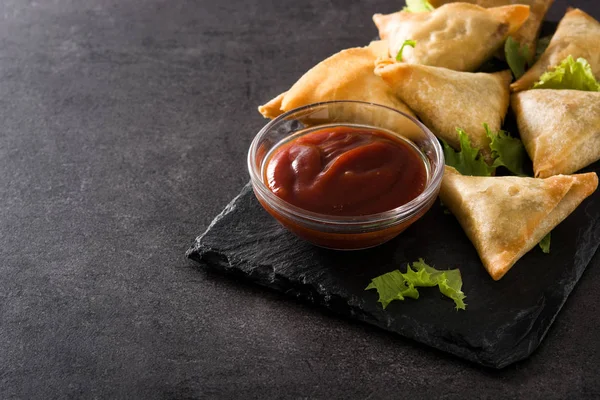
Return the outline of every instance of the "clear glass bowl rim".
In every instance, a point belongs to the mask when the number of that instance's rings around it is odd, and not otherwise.
[[[284,113],[272,120],[263,127],[254,138],[250,146],[247,159],[248,168],[253,186],[265,200],[269,206],[289,217],[298,218],[315,223],[348,226],[367,224],[378,224],[388,222],[399,223],[408,219],[430,203],[432,196],[436,196],[443,177],[445,161],[442,148],[436,136],[423,124],[415,118],[396,109],[375,103],[349,100],[340,100],[307,104]],[[273,126],[292,115],[309,109],[332,104],[344,104],[359,104],[381,108],[397,113],[412,121],[424,132],[430,142],[432,142],[435,153],[435,165],[429,165],[432,169],[431,176],[424,191],[418,196],[409,202],[396,208],[379,213],[360,216],[335,216],[312,212],[293,205],[276,196],[266,185],[263,181],[260,166],[255,162],[260,140]]]

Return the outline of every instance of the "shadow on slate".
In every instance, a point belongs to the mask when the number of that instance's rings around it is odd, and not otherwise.
[[[551,254],[545,254],[537,247],[524,256],[502,280],[494,282],[485,271],[475,250],[453,215],[445,214],[438,202],[424,217],[395,239],[377,248],[351,252],[342,252],[318,248],[290,234],[266,213],[255,198],[251,188],[248,184],[241,192],[215,219],[205,233],[198,237],[187,255],[208,268],[243,277],[256,283],[326,308],[341,315],[369,323],[485,366],[500,368],[527,357],[536,349],[594,254],[600,242],[600,192],[595,193],[553,231]],[[420,288],[421,296],[418,300],[395,301],[383,311],[376,292],[363,290],[373,277],[401,267],[421,257],[439,269],[461,268],[467,311],[456,311],[452,301],[440,295],[436,288]],[[600,172],[600,164],[588,169]]]

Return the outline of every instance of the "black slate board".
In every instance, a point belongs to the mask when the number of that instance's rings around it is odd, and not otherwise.
[[[488,367],[501,368],[529,356],[539,345],[600,244],[600,191],[596,192],[552,232],[551,254],[545,254],[537,247],[524,256],[503,279],[495,283],[485,271],[474,248],[453,215],[447,215],[438,203],[419,221],[391,242],[373,249],[353,252],[344,252],[321,249],[295,237],[280,226],[261,208],[248,184],[241,192],[214,220],[205,233],[198,237],[186,254],[207,268],[242,277],[256,283],[326,308],[341,315],[369,323],[446,352]],[[421,288],[419,301],[392,302],[385,311],[379,306],[376,291],[364,291],[371,278],[404,266],[422,257],[430,264],[442,269],[460,268],[463,278],[463,290],[466,294],[467,311],[454,311],[454,302],[441,296],[435,288]],[[506,69],[506,64],[492,60],[484,66],[489,72]],[[518,132],[514,118],[509,111],[504,128],[513,133]],[[545,21],[540,37],[552,34],[558,24]],[[582,171],[600,172],[600,161]]]
[[[502,280],[494,282],[484,269],[475,250],[453,215],[445,214],[438,203],[420,220],[397,238],[377,248],[352,252],[342,252],[318,248],[288,233],[264,211],[248,184],[213,222],[204,234],[197,238],[187,255],[208,268],[240,276],[259,284],[326,308],[339,314],[368,323],[485,366],[500,368],[527,357],[536,349],[594,254],[600,242],[600,192],[595,193],[553,231],[551,255],[544,254],[537,247],[524,256]],[[419,300],[395,301],[384,311],[377,301],[376,291],[364,291],[371,278],[400,267],[421,257],[439,269],[461,268],[468,307],[466,311],[455,311],[453,302],[441,296],[435,288],[423,288]],[[587,170],[600,172],[600,165],[596,164]]]

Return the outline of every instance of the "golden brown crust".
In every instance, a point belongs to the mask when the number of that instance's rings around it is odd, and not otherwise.
[[[397,96],[411,108],[434,133],[455,148],[459,149],[460,145],[456,128],[459,127],[465,130],[474,145],[485,151],[489,149],[489,140],[482,125],[486,122],[493,131],[499,130],[509,105],[509,84],[512,78],[510,71],[505,71],[493,74],[460,72],[442,68],[385,61],[379,61],[376,65],[375,73],[379,75],[394,89]]]
[[[442,67],[460,71],[474,71],[503,45],[507,37],[519,29],[529,16],[529,7],[524,5],[515,5],[486,9],[473,4],[453,3],[445,5],[430,12],[411,13],[403,11],[388,15],[374,14],[373,19],[379,30],[380,38],[389,40],[390,56],[395,57],[405,40],[417,40],[415,48],[406,47],[403,51],[403,62]]]
[[[260,113],[267,118],[274,118],[283,113],[298,107],[318,102],[338,100],[351,100],[364,101],[384,105],[404,112],[413,116],[413,112],[397,98],[383,80],[372,72],[375,60],[382,57],[387,57],[387,43],[383,41],[375,41],[366,47],[346,49],[330,57],[318,64],[307,72],[286,92],[281,94],[272,100],[258,108]]]
[[[463,176],[451,167],[446,167],[440,193],[441,199],[457,218],[467,235],[474,245],[487,271],[494,280],[502,278],[522,256],[538,244],[543,237],[575,210],[581,202],[595,191],[598,185],[598,176],[594,173],[574,175],[559,175],[544,179],[513,177],[481,177]]]
[[[271,119],[275,118],[282,113],[282,103],[285,96],[287,92],[284,92],[274,98],[267,103],[258,107],[259,112],[266,118],[270,118]]]
[[[593,72],[596,77],[600,77],[600,23],[592,17],[579,9],[573,9],[568,11],[560,22],[556,32],[552,38],[548,47],[537,62],[519,79],[511,85],[512,91],[516,92],[529,89],[538,81],[542,74],[551,68],[556,66],[562,61],[570,55],[576,59],[581,57],[586,59],[590,64]]]
[[[600,92],[589,92],[573,90],[544,90],[523,91],[512,95],[511,102],[516,115],[520,133],[523,142],[533,162],[535,176],[543,178],[559,174],[569,174],[575,172],[600,159]]]
[[[517,41],[527,46],[533,55],[535,52],[536,44],[544,17],[555,0],[431,0],[430,2],[435,8],[449,3],[464,2],[472,4],[476,4],[482,7],[489,8],[510,5],[521,4],[530,6],[530,13],[529,17],[521,27],[521,28],[512,35]]]

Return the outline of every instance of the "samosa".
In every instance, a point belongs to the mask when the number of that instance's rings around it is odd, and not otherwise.
[[[489,139],[482,124],[487,123],[492,132],[499,131],[509,106],[509,84],[512,78],[510,70],[492,74],[461,72],[435,67],[394,62],[389,60],[380,60],[376,66],[375,73],[383,78],[394,90],[396,95],[416,113],[426,126],[430,128],[436,136],[444,140],[454,148],[460,149],[459,136],[455,128],[462,128],[469,135],[472,144],[482,150],[484,154],[489,153]]]
[[[498,280],[504,276],[522,256],[534,247],[554,228],[575,210],[581,202],[596,190],[598,183],[598,176],[594,173],[574,175],[559,175],[544,179],[508,176],[492,177],[463,176],[453,168],[447,166],[441,187],[440,198],[456,217],[476,249],[486,270],[494,280]]]
[[[439,7],[445,4],[461,2],[473,4],[488,8],[519,4],[527,5],[531,8],[529,17],[521,27],[512,35],[516,41],[527,47],[531,56],[535,55],[537,40],[545,15],[555,0],[429,0],[434,7]]]
[[[288,91],[281,94],[258,108],[260,113],[267,118],[274,118],[285,112],[301,106],[320,102],[338,100],[354,100],[374,103],[390,107],[403,112],[412,116],[412,111],[401,101],[396,97],[393,90],[378,76],[373,73],[374,62],[378,59],[387,57],[387,41],[374,41],[368,47],[353,48],[344,50],[322,61],[303,75]]]
[[[429,12],[412,12],[402,11],[388,15],[374,14],[373,19],[379,30],[379,37],[388,40],[390,56],[395,59],[406,40],[415,41],[414,47],[403,47],[402,61],[412,64],[418,64],[441,67],[459,71],[475,71],[503,45],[508,36],[513,35],[529,17],[529,5],[514,5],[487,9],[476,5],[464,3],[451,3]]]
[[[553,175],[573,173],[600,159],[600,92],[569,90],[534,89],[513,94],[511,100],[516,117],[522,141],[532,161],[536,177],[545,178]]]

